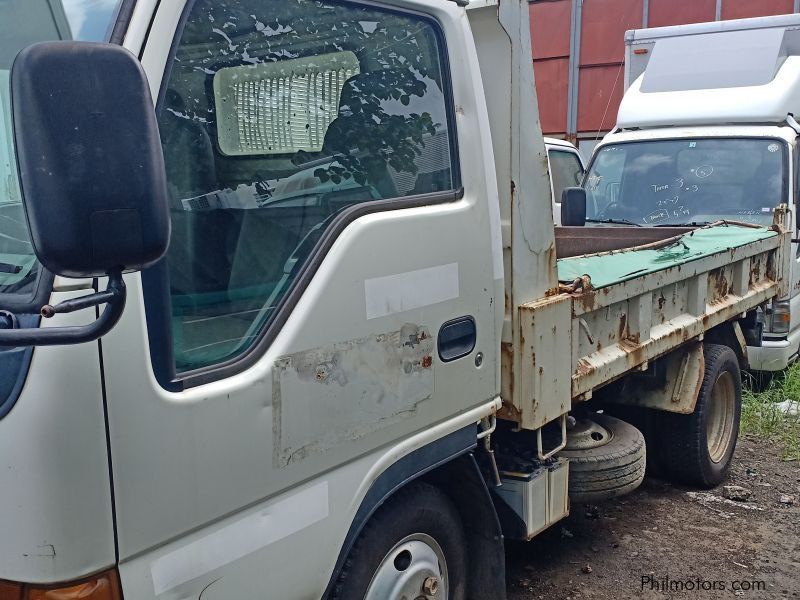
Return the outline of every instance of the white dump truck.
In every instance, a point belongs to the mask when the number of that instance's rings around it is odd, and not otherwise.
[[[627,31],[625,38],[625,93],[619,109],[616,127],[595,150],[586,183],[589,197],[589,220],[660,227],[672,227],[730,219],[762,224],[771,223],[774,209],[784,202],[795,211],[797,150],[800,127],[794,117],[800,112],[800,14]],[[798,247],[796,243],[785,257],[791,283],[787,295],[772,302],[759,317],[764,336],[750,340],[749,362],[753,372],[778,372],[796,359],[800,348],[800,271]]]
[[[504,538],[530,539],[569,513],[569,502],[616,496],[636,488],[644,476],[646,452],[662,457],[669,476],[701,487],[723,480],[736,444],[741,397],[740,374],[758,308],[788,293],[784,206],[762,225],[721,222],[702,227],[622,229],[554,226],[544,143],[538,124],[526,0],[375,0],[123,0],[120,4],[14,0],[0,4],[3,139],[8,157],[0,214],[0,596],[1,600],[59,598],[108,599],[502,599],[505,595]],[[661,429],[646,451],[641,430],[615,416],[640,409],[659,411]],[[587,200],[582,188],[569,188],[561,205],[570,222],[579,221]],[[55,9],[69,25],[57,36],[50,24]]]

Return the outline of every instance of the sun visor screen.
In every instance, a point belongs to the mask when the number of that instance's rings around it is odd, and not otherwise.
[[[220,150],[227,155],[258,155],[294,153],[298,151],[317,152],[322,150],[325,134],[332,121],[338,116],[341,93],[346,81],[360,73],[359,63],[355,54],[347,51],[305,58],[219,69],[214,77],[214,89],[218,119],[217,132]]]

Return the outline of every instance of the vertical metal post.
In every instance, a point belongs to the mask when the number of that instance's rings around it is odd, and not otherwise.
[[[716,22],[721,20],[722,12],[722,0],[716,0],[715,18]]]
[[[794,0],[793,11],[796,13],[800,13],[800,0]]]
[[[572,0],[571,5],[570,43],[568,91],[567,114],[566,139],[576,144],[577,138],[578,101],[581,36],[582,10],[583,0]]]
[[[642,28],[647,28],[649,25],[649,6],[650,0],[643,0],[643,9],[642,24]]]

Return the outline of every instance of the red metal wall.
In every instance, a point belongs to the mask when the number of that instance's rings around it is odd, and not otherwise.
[[[578,119],[577,124],[578,132],[594,132],[611,128],[616,120],[616,110],[622,97],[623,83],[624,34],[626,30],[642,27],[643,6],[641,0],[590,0],[583,3],[579,73]]]
[[[535,76],[539,101],[540,117],[543,129],[547,133],[565,132],[567,124],[567,111],[570,41],[571,0],[555,0],[557,1],[533,3],[529,5],[532,30],[532,44]],[[533,35],[533,30],[537,30],[537,35]]]
[[[645,2],[647,2],[647,27],[654,27],[716,20],[717,0],[582,0],[579,56],[577,67],[577,110],[575,131],[568,132],[571,30],[573,0],[531,0],[530,8],[534,65],[542,129],[545,134],[560,136],[595,137],[598,131],[604,132],[613,127],[623,91],[624,34],[626,30],[644,27]],[[793,12],[794,0],[721,0],[720,12],[722,20]]]
[[[722,19],[733,19],[789,13],[793,12],[793,0],[725,0],[722,5]]]
[[[655,27],[713,21],[715,20],[716,6],[716,0],[695,0],[690,2],[678,0],[650,0],[648,27]],[[749,2],[754,0],[745,0]]]

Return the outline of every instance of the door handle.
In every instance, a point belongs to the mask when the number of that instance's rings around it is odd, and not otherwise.
[[[476,332],[476,326],[474,318],[470,316],[465,316],[446,322],[441,327],[437,339],[438,351],[439,357],[442,362],[450,362],[468,355],[475,349],[477,335]]]

